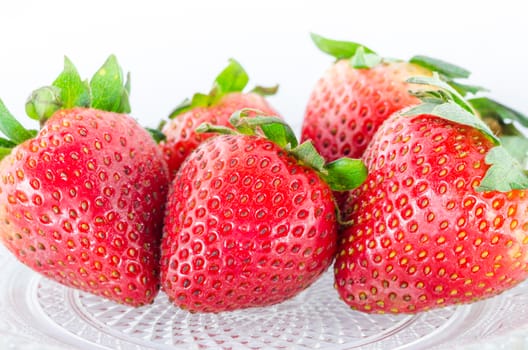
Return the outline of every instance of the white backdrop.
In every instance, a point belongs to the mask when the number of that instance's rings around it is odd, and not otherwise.
[[[197,91],[208,91],[215,76],[233,56],[247,69],[251,79],[250,84],[280,84],[279,94],[269,100],[286,118],[298,126],[309,94],[316,80],[333,59],[318,51],[309,38],[310,31],[332,38],[361,42],[385,56],[407,58],[415,54],[425,54],[457,63],[473,71],[471,83],[489,87],[496,99],[528,114],[528,100],[525,86],[528,75],[528,60],[526,15],[521,6],[524,1],[424,1],[336,1],[269,0],[263,1],[224,0],[210,1],[128,1],[94,0],[88,1],[20,0],[2,2],[0,6],[0,96],[15,115],[24,118],[24,101],[32,89],[51,83],[62,68],[63,55],[67,55],[75,64],[83,77],[89,77],[103,62],[110,53],[115,53],[124,69],[132,72],[132,115],[145,125],[153,126],[184,98]]]

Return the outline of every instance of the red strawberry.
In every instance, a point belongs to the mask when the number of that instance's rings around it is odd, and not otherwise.
[[[194,131],[199,125],[205,122],[217,125],[229,126],[229,117],[236,111],[246,108],[256,109],[270,115],[277,114],[262,95],[275,94],[277,87],[265,88],[257,87],[253,91],[244,93],[243,91],[248,81],[248,76],[240,64],[232,59],[228,66],[216,77],[213,88],[208,95],[200,94],[195,94],[191,100],[186,100],[172,112],[169,120],[161,130],[166,139],[159,143],[164,153],[171,174],[174,175],[185,158],[203,141],[213,135],[209,134],[199,134]]]
[[[469,112],[473,108],[464,99],[440,80],[424,78],[411,80],[439,86],[440,90],[426,95],[428,102],[404,113],[396,113],[381,126],[364,155],[369,174],[364,184],[349,197],[347,214],[352,225],[342,230],[335,267],[335,285],[342,299],[354,309],[367,312],[412,313],[447,305],[467,303],[493,296],[528,278],[528,190],[528,179],[517,161],[510,156],[505,147],[478,118]],[[458,101],[463,108],[451,101],[445,102],[446,97]],[[526,145],[528,140],[520,138],[520,142]]]
[[[121,72],[115,57],[111,56],[88,86],[81,81],[75,68],[69,60],[65,59],[65,69],[52,86],[37,90],[27,107],[30,115],[44,118],[53,113],[36,136],[24,130],[0,103],[2,130],[13,142],[4,140],[4,145],[14,146],[0,164],[0,238],[7,248],[22,262],[34,270],[62,284],[103,296],[120,303],[137,306],[152,302],[159,289],[159,247],[168,181],[168,171],[159,149],[148,133],[134,120],[123,113],[129,111],[127,86],[123,87]],[[95,106],[99,109],[72,106],[77,104]]]
[[[331,183],[339,163],[325,165],[309,143],[298,146],[292,131],[285,128],[279,118],[264,119],[265,123],[260,126],[273,141],[254,134],[256,119],[245,117],[238,119],[235,114],[234,125],[250,135],[240,134],[226,128],[228,134],[212,138],[201,144],[185,161],[175,177],[168,201],[161,251],[161,272],[162,288],[176,305],[192,311],[215,312],[275,304],[294,296],[314,282],[333,261],[336,245],[336,215],[330,187],[319,176],[323,176]],[[352,176],[352,186],[362,179],[364,167],[361,162],[346,159],[340,162],[350,167],[343,176]],[[283,148],[292,148],[290,153]]]
[[[433,71],[440,72],[443,79],[463,94],[470,92],[475,93],[482,88],[457,83],[453,79],[469,77],[470,72],[462,68],[443,61],[424,56],[415,56],[408,61],[395,60],[382,58],[370,49],[357,43],[333,40],[312,34],[313,42],[324,52],[334,56],[337,60],[316,84],[309,99],[306,109],[301,134],[301,140],[311,140],[317,150],[328,162],[344,156],[354,158],[361,157],[377,129],[389,116],[403,108],[419,103],[419,99],[409,92],[409,89],[420,90],[423,86],[406,83],[407,79],[412,76],[430,76]],[[335,193],[336,201],[342,211],[346,193]]]
[[[331,66],[315,85],[308,102],[305,112],[301,140],[312,140],[316,149],[328,162],[344,156],[356,158],[361,156],[375,132],[386,118],[398,110],[418,103],[420,101],[407,91],[411,88],[418,88],[405,82],[410,76],[430,76],[433,70],[441,72],[444,78],[461,90],[475,91],[476,87],[463,86],[454,82],[453,78],[468,78],[469,72],[461,68],[442,61],[422,56],[414,56],[409,62],[383,59],[375,54],[372,50],[357,43],[331,40],[312,34],[312,39],[321,50],[335,57],[337,61]]]

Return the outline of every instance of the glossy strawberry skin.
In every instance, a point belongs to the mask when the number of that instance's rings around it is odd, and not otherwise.
[[[162,288],[176,305],[192,311],[215,312],[275,304],[294,296],[315,281],[332,262],[336,247],[336,217],[330,189],[313,170],[300,165],[296,160],[270,141],[253,136],[225,135],[204,142],[185,161],[174,180],[168,200],[161,254],[161,272]]]
[[[166,136],[166,140],[159,142],[161,147],[170,172],[173,177],[181,164],[190,153],[202,142],[214,134],[209,133],[196,133],[195,130],[199,125],[205,122],[215,125],[230,126],[229,119],[234,112],[246,108],[250,108],[262,111],[266,115],[276,116],[277,112],[272,108],[264,97],[254,93],[248,93],[234,92],[224,95],[219,102],[212,106],[208,107],[197,107],[178,115],[173,119],[169,120],[162,130],[163,134]]]
[[[395,114],[380,128],[363,157],[370,172],[367,180],[347,201],[347,217],[353,224],[342,231],[335,266],[335,285],[342,299],[354,309],[366,312],[412,313],[454,304],[468,303],[495,295],[514,286],[528,276],[528,195],[526,191],[515,190],[508,193],[494,192],[476,192],[473,188],[479,184],[489,166],[484,161],[485,155],[492,145],[482,134],[474,129],[431,116],[403,117]]]
[[[345,156],[355,158],[361,157],[372,137],[381,124],[393,113],[405,107],[416,104],[420,101],[408,92],[410,85],[405,83],[406,79],[412,76],[432,74],[426,69],[407,62],[396,62],[380,64],[368,69],[357,69],[352,67],[349,60],[339,60],[329,68],[316,84],[309,99],[305,112],[301,137],[301,141],[312,140],[319,153],[329,162]]]
[[[168,190],[168,170],[160,152],[148,133],[126,115],[81,108],[56,112],[48,121],[37,137],[18,146],[0,164],[0,238],[10,251],[22,262],[34,270],[65,285],[103,296],[120,303],[137,306],[152,302],[159,288],[159,247],[166,194]]]

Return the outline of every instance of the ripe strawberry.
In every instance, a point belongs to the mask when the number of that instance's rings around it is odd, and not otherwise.
[[[161,250],[161,274],[162,288],[176,305],[192,311],[215,312],[275,304],[296,295],[316,280],[333,261],[336,245],[336,215],[330,187],[320,176],[332,183],[339,175],[348,178],[349,183],[341,185],[355,186],[365,177],[363,164],[359,161],[344,159],[325,166],[322,158],[315,153],[310,143],[298,146],[292,131],[284,126],[279,118],[239,118],[235,113],[232,124],[247,134],[241,134],[227,128],[221,129],[229,135],[221,135],[204,142],[188,157],[176,175],[168,200]],[[271,140],[255,134],[258,125]],[[204,128],[207,132],[219,130]]]
[[[275,110],[269,105],[263,95],[273,95],[278,87],[266,88],[258,87],[250,92],[242,92],[248,83],[248,77],[245,71],[237,61],[231,59],[229,64],[216,78],[211,92],[207,95],[196,93],[191,100],[186,100],[170,114],[169,121],[163,126],[162,131],[166,139],[159,142],[170,170],[171,176],[175,174],[183,161],[199,144],[213,135],[196,133],[195,129],[201,124],[205,122],[217,125],[229,126],[229,117],[236,111],[246,108],[253,108],[270,115],[276,115]]]
[[[438,71],[451,84],[461,91],[478,91],[478,87],[462,85],[452,81],[456,78],[466,78],[470,75],[467,70],[439,60],[423,56],[416,56],[407,61],[390,60],[381,58],[370,49],[357,43],[331,40],[312,34],[313,41],[321,50],[335,57],[337,61],[331,66],[315,85],[308,102],[305,113],[301,136],[301,140],[312,140],[316,149],[328,162],[344,156],[356,158],[361,157],[373,135],[385,119],[398,110],[419,103],[418,99],[407,91],[411,88],[418,88],[405,82],[410,76],[431,76],[432,71]]]
[[[2,139],[3,145],[13,147],[1,149],[7,154],[0,163],[0,240],[19,260],[34,270],[62,284],[106,297],[120,303],[137,306],[152,302],[159,289],[159,247],[168,181],[168,171],[159,149],[148,133],[134,120],[123,113],[129,111],[128,98],[128,83],[124,88],[120,68],[112,55],[87,86],[81,81],[73,64],[66,58],[64,70],[52,86],[37,90],[26,107],[31,116],[42,118],[43,126],[37,135],[24,129],[0,103],[2,132],[12,140]]]
[[[335,265],[335,285],[342,299],[354,309],[367,312],[413,313],[438,307],[471,302],[496,295],[528,278],[528,219],[525,214],[528,210],[528,179],[517,161],[511,157],[502,141],[496,138],[482,121],[469,112],[472,108],[463,98],[435,75],[435,79],[413,79],[412,81],[439,86],[439,90],[425,95],[427,102],[406,112],[394,114],[381,126],[364,154],[364,158],[369,174],[364,184],[348,198],[346,214],[352,225],[343,229]],[[528,141],[520,137],[519,142],[526,145]]]

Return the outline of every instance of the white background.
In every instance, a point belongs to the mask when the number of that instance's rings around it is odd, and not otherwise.
[[[524,1],[454,1],[450,0],[426,1],[367,0],[359,1],[305,1],[299,0],[233,1],[227,0],[205,1],[128,1],[94,0],[88,1],[21,0],[1,2],[0,10],[0,97],[16,116],[25,120],[24,101],[34,88],[51,83],[62,68],[63,56],[67,55],[76,65],[82,77],[89,78],[111,53],[115,53],[124,69],[132,72],[132,115],[145,125],[154,126],[182,100],[197,91],[207,92],[216,74],[226,65],[228,58],[234,57],[245,67],[251,78],[250,85],[265,85],[280,84],[279,94],[269,100],[285,118],[298,126],[303,115],[306,102],[316,80],[331,63],[333,58],[318,51],[309,38],[310,31],[332,38],[356,41],[371,47],[383,56],[407,59],[416,54],[424,54],[456,63],[473,71],[471,83],[489,87],[494,98],[528,115],[528,101],[525,83],[528,77],[528,61],[526,12],[521,7]]]

